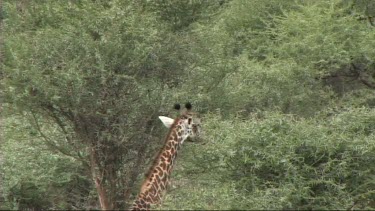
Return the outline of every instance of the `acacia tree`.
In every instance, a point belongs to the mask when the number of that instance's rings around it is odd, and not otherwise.
[[[169,90],[177,86],[181,80],[176,75],[184,75],[183,68],[188,60],[178,60],[185,51],[178,43],[178,37],[167,31],[163,24],[157,22],[152,13],[145,13],[142,4],[131,1],[91,1],[63,2],[50,0],[40,3],[24,1],[5,1],[6,14],[4,32],[6,37],[5,44],[5,59],[2,66],[4,71],[1,85],[5,91],[5,98],[7,103],[26,114],[51,150],[73,157],[82,163],[87,171],[87,176],[93,180],[102,209],[116,209],[126,207],[136,181],[144,163],[154,153],[148,153],[156,143],[155,139],[159,128],[154,124],[163,106],[168,103]]]

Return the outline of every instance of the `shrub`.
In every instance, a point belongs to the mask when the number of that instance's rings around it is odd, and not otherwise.
[[[199,143],[187,146],[176,168],[175,183],[179,187],[173,189],[167,199],[163,208],[174,209],[182,208],[201,209],[347,209],[351,207],[365,209],[371,208],[369,203],[374,201],[374,192],[375,184],[373,178],[375,171],[375,144],[374,139],[375,123],[375,113],[373,109],[357,108],[359,109],[348,109],[337,114],[322,111],[318,117],[309,119],[298,118],[294,116],[275,113],[258,113],[245,120],[241,119],[223,120],[215,115],[207,115],[204,127],[206,134],[203,145]],[[179,198],[184,196],[188,198],[186,200]],[[177,201],[179,205],[172,204]]]

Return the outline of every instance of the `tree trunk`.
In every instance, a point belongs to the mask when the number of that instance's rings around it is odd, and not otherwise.
[[[100,202],[101,210],[111,210],[112,208],[112,203],[108,201],[107,192],[105,189],[104,185],[102,185],[102,181],[99,177],[99,175],[97,172],[97,159],[94,148],[92,147],[91,146],[90,155],[90,164],[91,168],[92,178],[94,181],[98,196]]]

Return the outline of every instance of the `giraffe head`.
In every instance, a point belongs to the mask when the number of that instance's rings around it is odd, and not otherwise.
[[[192,106],[189,102],[185,104],[185,109],[182,110],[179,116],[175,119],[163,116],[159,116],[159,118],[167,128],[176,127],[180,126],[182,139],[181,143],[188,138],[196,138],[200,136],[201,134],[201,122],[199,116],[198,118],[198,114],[192,111]],[[176,110],[180,110],[181,105],[177,104],[176,103],[175,108]]]

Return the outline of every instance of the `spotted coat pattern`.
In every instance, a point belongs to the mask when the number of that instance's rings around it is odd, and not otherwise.
[[[174,121],[166,138],[165,144],[157,156],[154,162],[146,176],[146,178],[142,185],[141,190],[132,207],[132,210],[150,210],[152,204],[159,204],[163,193],[166,189],[169,181],[169,177],[173,168],[174,163],[181,145],[185,139],[193,133],[197,133],[197,125],[192,124],[192,117],[187,113],[174,120]]]

